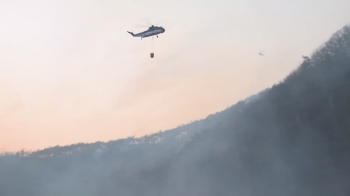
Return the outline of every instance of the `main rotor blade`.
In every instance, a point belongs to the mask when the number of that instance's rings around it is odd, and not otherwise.
[[[132,26],[135,28],[146,28],[151,27],[149,25],[139,24],[133,24]]]
[[[131,24],[130,25],[130,29],[128,29],[135,33],[137,33],[143,31],[144,31],[150,27],[148,25],[133,23]]]
[[[145,18],[138,20],[141,22],[146,25],[150,26],[154,25],[152,20],[148,17],[145,17]]]
[[[138,23],[133,23],[133,28],[148,28],[152,26],[152,25],[156,26],[160,26],[165,28],[167,29],[171,29],[173,25],[172,26],[172,21],[167,19],[161,18],[157,18],[152,20],[150,17],[143,17],[136,22]]]

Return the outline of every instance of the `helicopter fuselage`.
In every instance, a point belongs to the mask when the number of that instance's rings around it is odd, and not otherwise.
[[[163,27],[159,27],[151,26],[148,30],[135,34],[131,33],[133,32],[127,32],[129,33],[134,37],[139,37],[143,38],[152,36],[160,34],[165,32],[165,29]]]

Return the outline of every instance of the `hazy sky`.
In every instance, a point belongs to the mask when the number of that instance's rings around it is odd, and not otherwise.
[[[292,1],[272,0],[239,0],[203,1],[179,0],[175,1],[85,0],[52,0],[48,1],[30,0],[2,0],[0,4],[0,151],[10,151],[22,149],[34,150],[57,145],[64,145],[81,142],[107,141],[134,135],[138,136],[172,128],[190,121],[205,117],[278,82],[295,69],[302,60],[301,55],[308,55],[331,36],[336,31],[350,22],[350,0],[296,0]],[[166,32],[154,40],[155,59],[149,57],[152,37],[142,40],[130,36],[126,31],[138,32],[144,30],[135,26],[143,21],[152,21],[165,28]],[[266,55],[262,57],[257,54],[263,50]]]

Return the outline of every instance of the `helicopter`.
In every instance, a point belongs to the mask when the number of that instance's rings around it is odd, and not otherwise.
[[[148,37],[156,35],[157,39],[158,38],[158,34],[164,33],[165,31],[166,30],[162,27],[160,27],[152,25],[152,26],[148,28],[148,30],[135,34],[132,32],[126,31],[134,37],[141,37],[141,41],[142,39],[143,38]]]

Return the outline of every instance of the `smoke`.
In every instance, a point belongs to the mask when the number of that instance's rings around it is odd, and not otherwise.
[[[94,158],[99,161],[100,161],[103,155],[107,153],[109,149],[105,146],[106,145],[101,144],[101,147],[96,150],[94,154]]]

